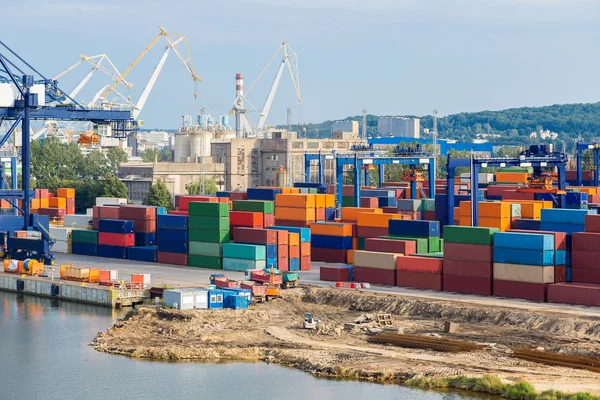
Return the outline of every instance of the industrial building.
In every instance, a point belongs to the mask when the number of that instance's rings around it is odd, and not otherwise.
[[[420,118],[391,117],[378,117],[378,131],[379,135],[384,136],[402,137],[411,138],[420,138]]]
[[[346,120],[342,120],[344,121],[335,121],[333,122],[332,131],[335,135],[335,133],[344,132],[351,133],[357,135],[358,135],[359,131],[359,125],[358,121]]]

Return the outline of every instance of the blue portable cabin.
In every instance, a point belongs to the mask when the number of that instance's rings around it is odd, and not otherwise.
[[[224,306],[224,298],[223,291],[219,289],[210,289],[208,292],[208,308],[211,309],[222,309]]]

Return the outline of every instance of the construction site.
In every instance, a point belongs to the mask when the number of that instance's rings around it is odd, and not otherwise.
[[[85,57],[62,73],[89,62],[93,69],[71,93],[58,88],[61,73],[50,80],[0,40],[0,118],[10,124],[0,141],[6,160],[0,166],[0,247],[5,266],[0,274],[0,290],[115,308],[134,307],[126,317],[94,339],[92,346],[102,352],[150,360],[259,361],[293,367],[322,377],[479,391],[512,399],[592,399],[599,394],[600,268],[595,255],[600,253],[600,145],[580,142],[574,158],[548,144],[531,145],[512,157],[471,150],[469,157],[448,157],[440,167],[436,120],[431,148],[366,138],[365,122],[342,123],[329,140],[309,139],[301,132],[270,127],[266,123],[281,76],[288,70],[300,103],[297,55],[285,41],[246,92],[242,74],[237,74],[235,98],[231,110],[216,119],[202,110],[195,121],[187,116],[172,137],[173,162],[138,162],[138,139],[141,112],[170,52],[175,52],[195,85],[200,81],[189,54],[176,49],[187,42],[185,36],[170,34],[161,27],[158,35],[122,74],[105,56]],[[94,206],[78,214],[74,187],[32,188],[31,142],[51,135],[91,151],[116,146],[128,149],[132,159],[120,165],[118,175],[128,189],[129,197],[94,197]],[[130,72],[157,42],[169,42],[145,89],[135,103],[117,91]],[[281,61],[263,108],[253,107],[247,97],[272,62]],[[78,93],[96,71],[106,72],[112,79],[90,102],[77,101]],[[173,207],[141,205],[156,180],[164,182],[173,197]],[[218,190],[213,194],[188,195],[186,187],[207,177],[214,179]],[[418,122],[402,119],[407,134],[417,137]],[[584,171],[583,159],[592,155],[594,168]],[[526,397],[510,394],[527,382]],[[250,108],[260,115],[255,125],[247,117]],[[477,379],[494,383],[480,390]],[[234,127],[229,127],[229,113],[235,117]],[[35,132],[32,123],[44,126]]]

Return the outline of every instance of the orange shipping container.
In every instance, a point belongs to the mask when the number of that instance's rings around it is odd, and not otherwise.
[[[275,218],[282,220],[307,221],[315,221],[315,208],[299,208],[279,207],[275,207]]]
[[[36,209],[40,208],[40,199],[31,199],[31,204],[30,208],[32,209]]]
[[[48,208],[50,207],[49,202],[50,201],[49,198],[44,198],[40,199],[40,208]]]
[[[325,208],[326,206],[326,195],[324,194],[315,194],[315,207],[318,208]]]
[[[315,223],[310,225],[311,233],[315,235],[338,236],[352,236],[352,224],[340,223],[326,222],[324,223]]]
[[[496,172],[496,182],[509,183],[526,183],[529,176],[528,172]]]
[[[348,250],[347,253],[347,263],[350,264],[354,264],[354,256],[355,250]]]
[[[341,219],[344,221],[357,221],[358,215],[360,213],[367,213],[382,214],[383,210],[380,208],[371,208],[349,207],[342,207],[341,212]]]
[[[597,187],[585,187],[571,186],[567,186],[567,190],[578,191],[584,193],[592,194],[593,195],[598,194]]]
[[[69,188],[58,188],[57,191],[57,197],[62,198],[75,198],[75,189]]]
[[[395,219],[403,219],[403,215],[399,214],[384,214],[362,213],[358,213],[357,226],[372,227],[388,228],[389,221]]]
[[[94,283],[100,282],[99,281],[99,274],[101,271],[101,269],[99,268],[90,268],[89,273],[89,282]]]
[[[509,218],[493,218],[479,217],[478,226],[482,227],[495,228],[499,228],[501,232],[508,231],[506,230],[510,229],[511,219]]]
[[[49,198],[49,207],[52,208],[59,208],[66,209],[66,198],[59,197]]]
[[[288,232],[288,245],[291,246],[299,246],[300,244],[300,235],[297,233]]]
[[[325,194],[325,207],[328,208],[335,208],[335,195],[333,194]]]
[[[303,208],[316,208],[316,201],[315,199],[316,195],[312,194],[277,194],[275,197],[275,207],[280,207]]]
[[[497,218],[510,218],[510,203],[504,202],[478,202],[478,213],[480,217]],[[462,201],[460,204],[460,216],[471,216],[471,201]]]

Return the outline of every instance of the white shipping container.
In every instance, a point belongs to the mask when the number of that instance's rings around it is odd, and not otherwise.
[[[68,241],[69,237],[71,236],[72,228],[58,227],[54,226],[50,226],[50,234],[58,241]]]
[[[68,243],[67,241],[61,241],[57,240],[52,247],[52,252],[57,253],[68,254],[70,253]]]
[[[87,208],[86,211],[86,215],[92,217],[93,217],[93,208]]]
[[[38,240],[42,238],[41,232],[37,231],[27,231],[26,236],[29,239],[34,239]]]
[[[97,198],[96,199],[96,206],[120,204],[126,205],[127,203],[127,199],[125,198],[115,198],[103,197],[99,197]]]
[[[87,229],[91,226],[93,217],[88,215],[79,215],[71,214],[69,215],[65,215],[64,220],[64,224],[63,222],[64,227],[77,228],[82,228]]]

